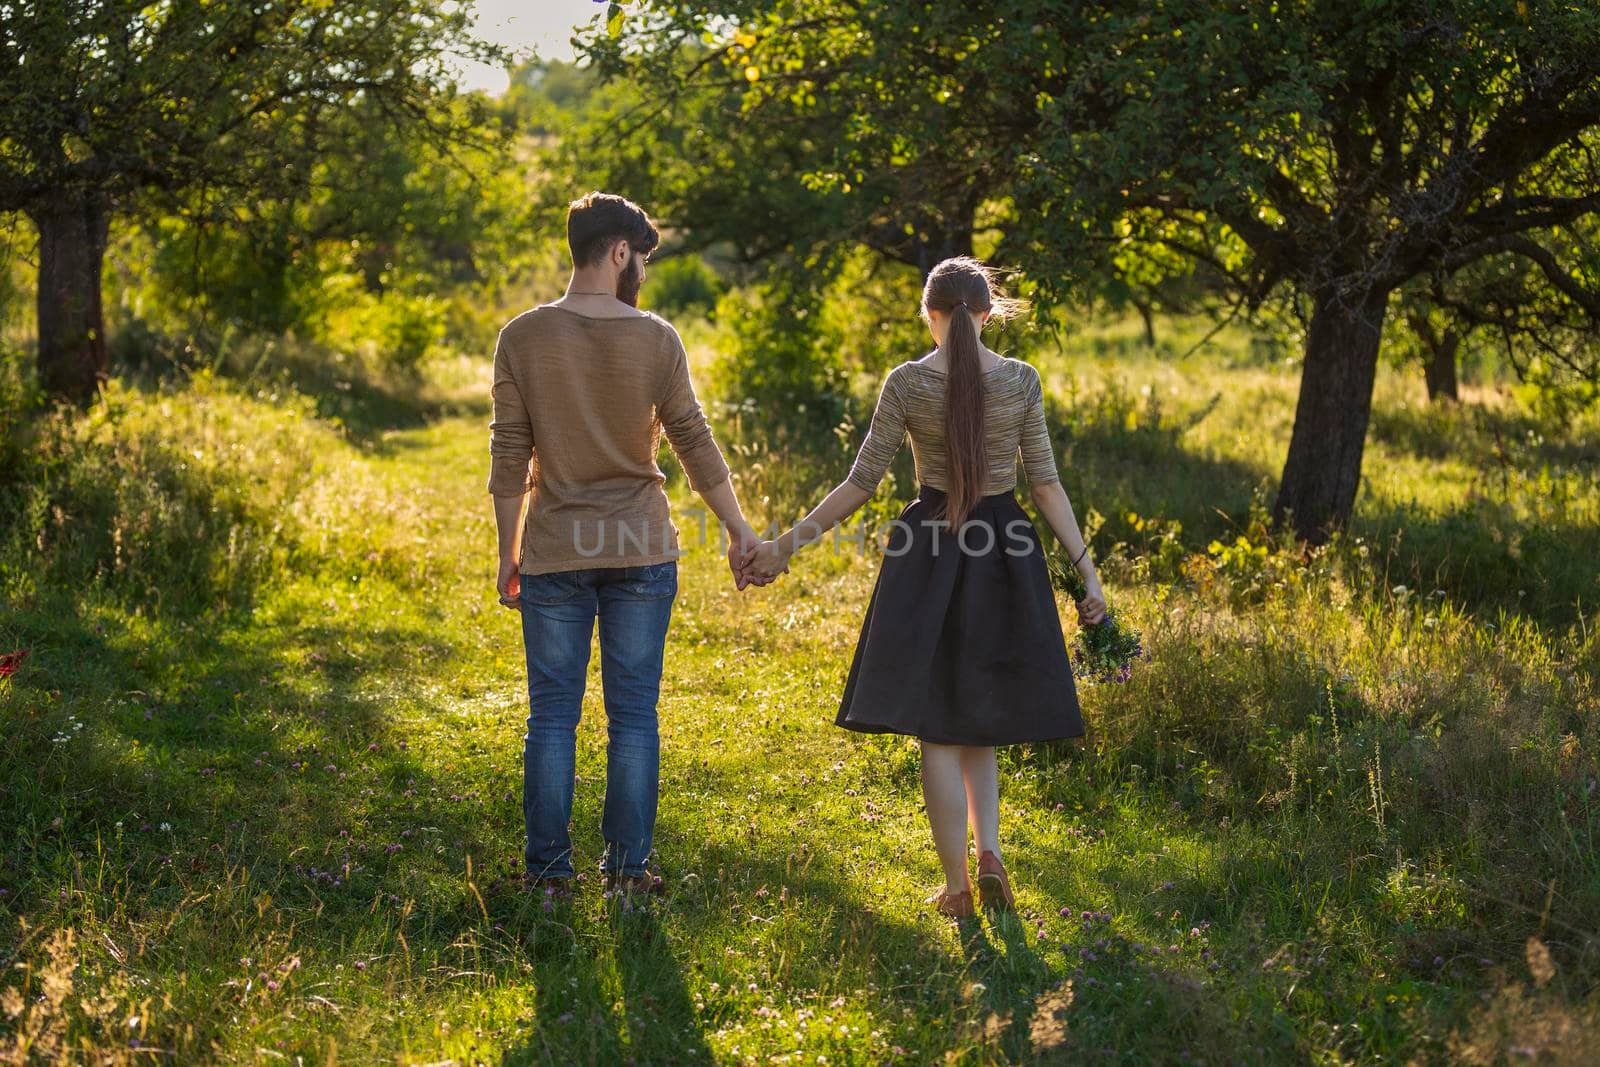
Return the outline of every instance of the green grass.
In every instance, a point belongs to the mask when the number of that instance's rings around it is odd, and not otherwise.
[[[1022,914],[958,930],[921,903],[939,875],[920,808],[915,747],[830,725],[876,562],[814,549],[775,587],[736,594],[713,547],[695,546],[684,561],[663,686],[660,864],[673,893],[664,907],[620,913],[590,880],[576,902],[547,909],[510,880],[521,847],[520,752],[526,696],[517,617],[494,604],[482,364],[463,363],[413,397],[355,388],[343,405],[205,377],[185,386],[119,388],[87,419],[36,419],[24,463],[0,478],[0,649],[33,649],[0,700],[0,1048],[16,1059],[157,1062],[930,1062],[1299,1062],[1581,1059],[1600,1037],[1600,700],[1595,619],[1599,435],[1591,422],[1539,439],[1493,396],[1452,417],[1418,409],[1415,383],[1384,376],[1353,536],[1304,561],[1261,530],[1259,487],[1281,464],[1294,397],[1292,373],[1200,354],[1181,364],[1081,346],[1045,363],[1069,494],[1091,529],[1112,600],[1144,630],[1154,658],[1125,685],[1083,689],[1087,744],[1005,750],[1002,831]],[[580,732],[575,838],[581,864],[596,862],[605,734],[596,675]],[[698,528],[675,477],[681,530]],[[747,499],[764,496],[759,469],[744,478]],[[797,501],[767,492],[772,513]]]

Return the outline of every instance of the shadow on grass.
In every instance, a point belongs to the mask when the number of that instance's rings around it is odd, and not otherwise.
[[[551,914],[541,917],[530,911],[516,927],[530,965],[535,989],[531,1032],[500,1052],[504,1064],[552,1064],[578,1062],[620,1062],[624,1054],[602,957],[596,951],[593,935],[577,928],[583,924],[574,904],[562,904]]]
[[[988,915],[986,920],[1004,948],[1003,953],[991,948],[993,959],[985,969],[983,1002],[991,1014],[998,1044],[1008,1060],[1023,1061],[1034,1052],[1034,1018],[1042,1003],[1048,1005],[1048,993],[1062,982],[1063,975],[1039,955],[1028,942],[1022,917],[1013,912]]]
[[[1384,405],[1373,408],[1369,424],[1370,439],[1418,457],[1437,460],[1454,459],[1470,465],[1493,470],[1505,463],[1520,469],[1537,470],[1541,465],[1600,468],[1600,442],[1552,433],[1551,424],[1522,411],[1471,404],[1444,405],[1430,404],[1401,407]]]
[[[942,996],[959,1001],[962,982],[982,982],[984,1003],[1009,1012],[1025,1011],[1039,989],[1060,978],[1022,942],[1018,925],[999,951],[984,934],[985,919],[958,930],[960,950],[954,957],[934,928],[893,918],[846,873],[827,846],[827,831],[711,837],[664,811],[657,838],[680,850],[668,871],[669,898],[640,912],[618,915],[611,904],[612,931],[600,940],[584,929],[584,915],[574,914],[571,929],[534,948],[532,963],[539,992],[534,1033],[505,1056],[504,1063],[593,1062],[688,1063],[712,1060],[706,1033],[730,1022],[748,1022],[750,1008],[769,991],[778,992],[777,1011],[815,1005],[870,989],[892,1020],[903,1010],[921,1016]],[[767,973],[760,992],[746,992],[738,972],[724,973],[723,952],[737,947],[737,953],[758,952]],[[589,902],[571,906],[574,913],[593,911]],[[729,772],[725,784],[731,789],[738,772]]]
[[[1424,592],[1440,587],[1467,612],[1493,620],[1502,610],[1555,630],[1565,630],[1600,602],[1600,527],[1579,509],[1552,509],[1543,521],[1531,521],[1508,506],[1485,498],[1441,513],[1406,504],[1375,501],[1367,494],[1360,499],[1349,529],[1377,547],[1367,558],[1373,577],[1389,586],[1402,583]],[[1060,468],[1082,522],[1092,508],[1105,518],[1094,542],[1101,554],[1118,541],[1144,552],[1155,547],[1135,523],[1154,516],[1183,523],[1179,541],[1187,553],[1203,553],[1214,538],[1227,543],[1245,527],[1253,493],[1275,487],[1277,472],[1231,459],[1217,459],[1192,453],[1170,431],[1124,431],[1094,423],[1074,436]],[[1593,461],[1595,449],[1573,444],[1568,460]],[[1539,445],[1529,460],[1534,470],[1557,445]]]
[[[1352,530],[1380,548],[1370,556],[1374,573],[1390,587],[1401,583],[1422,594],[1438,588],[1472,614],[1492,621],[1500,612],[1517,615],[1558,632],[1574,625],[1600,605],[1600,524],[1552,518],[1548,523],[1530,522],[1514,515],[1508,507],[1484,500],[1437,513],[1405,504],[1376,504],[1368,500],[1353,519]]]
[[[362,620],[359,626],[297,619],[253,627],[250,605],[220,611],[193,625],[170,619],[88,622],[96,613],[87,605],[11,619],[35,655],[0,696],[0,710],[16,728],[6,730],[0,810],[0,887],[9,891],[0,908],[39,918],[55,908],[54,888],[78,883],[82,855],[100,852],[110,864],[128,921],[163,916],[175,902],[241,864],[256,892],[267,892],[277,908],[315,913],[330,922],[372,914],[378,900],[428,899],[428,923],[411,947],[442,949],[478,917],[461,868],[465,854],[490,858],[501,798],[484,766],[442,780],[393,736],[385,678],[409,665],[421,646],[452,656],[453,646],[438,631]],[[445,715],[449,697],[404,697],[419,715]]]
[[[1194,1004],[1197,1049],[1233,1028],[1249,1046],[1286,1053],[1295,1045],[1257,1012],[1300,991],[1316,1017],[1347,1016],[1361,1023],[1346,1051],[1357,1058],[1386,1054],[1384,1044],[1420,1025],[1395,1006],[1416,982],[1454,993],[1458,1007],[1509,970],[1517,974],[1529,932],[1544,929],[1563,970],[1581,988],[1600,973],[1600,945],[1591,918],[1600,908],[1592,841],[1600,815],[1574,798],[1596,765],[1578,757],[1568,729],[1593,730],[1513,707],[1490,708],[1500,684],[1494,665],[1467,663],[1453,674],[1418,671],[1419,689],[1399,707],[1369,703],[1293,628],[1229,636],[1175,626],[1158,641],[1155,661],[1095,701],[1101,713],[1083,750],[1035,749],[1008,763],[1012,778],[1041,783],[1033,803],[1083,813],[1083,832],[1068,832],[1072,855],[1040,854],[1034,874],[1038,884],[1078,884],[1090,908],[1110,906],[1171,947],[1179,983],[1165,994]],[[1203,981],[1215,972],[1249,1011],[1229,1025],[1191,989],[1185,972]],[[1077,993],[1117,999],[1106,985],[1120,980],[1114,957],[1083,966]],[[1148,954],[1117,965],[1144,967]]]
[[[720,1003],[706,990],[719,980],[740,1003],[747,998],[734,974],[723,974],[723,950],[756,951],[767,965],[766,986],[781,993],[776,1008],[825,1004],[840,995],[848,1000],[867,989],[887,1021],[906,1013],[920,1018],[946,997],[953,1009],[970,994],[990,1012],[1023,1021],[1004,1039],[1014,1055],[1026,1053],[1030,1012],[1040,992],[1060,982],[1061,974],[1028,947],[1019,918],[990,916],[960,925],[955,955],[937,929],[947,921],[925,912],[914,923],[893,917],[851,872],[832,846],[836,827],[711,831],[669,810],[663,812],[657,838],[674,851],[666,875],[672,891],[662,910],[621,917],[615,927],[615,985],[606,978],[611,963],[585,947],[582,935],[535,953],[541,1022],[525,1045],[506,1055],[510,1063],[633,1059],[637,1062],[699,1062],[711,1056],[703,1034],[726,1023],[747,1021],[750,1004]],[[695,790],[735,791],[745,779],[738,766],[701,771]],[[594,991],[618,985],[624,1007],[608,1018]],[[697,1008],[685,975],[696,973],[694,985],[711,1003]],[[595,803],[579,801],[580,822]],[[782,993],[801,999],[786,1006]]]
[[[572,905],[560,906],[551,921],[538,922],[530,937],[536,997],[532,1035],[502,1052],[499,1062],[510,1065],[585,1063],[710,1063],[714,1059],[684,974],[690,968],[657,906],[626,910],[609,901],[604,906],[614,958],[594,952],[594,945],[560,919],[574,920]]]

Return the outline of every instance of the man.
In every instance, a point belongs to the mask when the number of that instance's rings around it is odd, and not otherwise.
[[[631,893],[662,887],[649,868],[657,802],[659,759],[657,709],[665,640],[677,582],[678,544],[655,455],[663,429],[692,486],[725,526],[736,585],[745,588],[744,559],[759,540],[741,512],[722,456],[694,394],[682,340],[666,321],[635,306],[647,263],[660,238],[645,212],[625,198],[593,192],[570,204],[567,237],[574,267],[565,295],[513,318],[499,333],[494,359],[490,491],[494,498],[500,561],[497,585],[502,604],[521,610],[529,688],[523,799],[527,835],[526,872],[553,892],[570,893],[573,868],[568,828],[574,791],[575,744],[592,638],[598,618],[604,702],[608,721],[607,778],[602,824],[605,852],[600,864],[606,888]],[[530,495],[526,524],[518,535],[524,500]]]

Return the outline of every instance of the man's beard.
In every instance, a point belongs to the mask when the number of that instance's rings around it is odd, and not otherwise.
[[[638,297],[643,281],[642,272],[638,267],[637,262],[630,257],[628,267],[618,276],[616,288],[616,297],[619,301],[637,308]]]

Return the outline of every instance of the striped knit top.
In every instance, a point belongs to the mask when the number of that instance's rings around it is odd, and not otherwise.
[[[942,490],[948,488],[944,429],[946,373],[916,360],[896,366],[886,378],[868,431],[847,478],[851,483],[870,493],[875,491],[906,436],[910,434],[918,483]],[[987,470],[982,496],[1014,490],[1018,455],[1031,486],[1060,481],[1043,407],[1042,386],[1037,369],[1021,360],[1006,358],[982,377]]]

